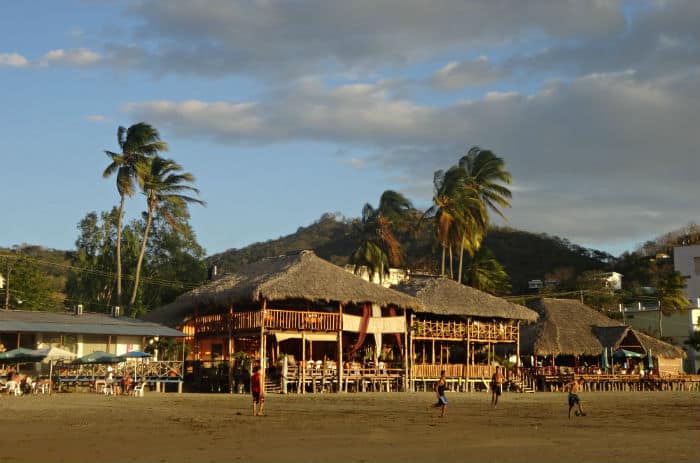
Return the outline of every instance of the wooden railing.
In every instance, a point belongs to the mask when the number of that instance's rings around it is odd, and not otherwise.
[[[452,339],[465,340],[468,338],[475,341],[490,341],[513,342],[517,341],[518,329],[517,324],[498,322],[492,322],[474,321],[467,324],[467,322],[451,321],[418,320],[413,323],[413,334],[414,338]]]
[[[233,314],[233,329],[249,329],[260,328],[263,323],[265,328],[272,329],[308,330],[315,331],[329,331],[336,332],[340,330],[341,326],[341,319],[339,314],[335,313],[304,311],[297,311],[273,309],[268,309],[264,311],[264,317],[262,311],[240,312]]]
[[[460,378],[465,377],[467,366],[462,364],[414,364],[411,369],[411,376],[414,378],[439,378],[441,370],[445,370],[446,378]],[[469,378],[483,378],[490,379],[495,370],[494,367],[487,365],[469,365]]]

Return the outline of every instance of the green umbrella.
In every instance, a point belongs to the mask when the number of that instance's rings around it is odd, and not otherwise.
[[[101,351],[96,351],[91,353],[77,359],[71,363],[78,364],[106,364],[119,363],[125,360],[121,357],[107,352]]]
[[[45,353],[32,349],[24,348],[20,347],[12,350],[0,353],[0,363],[32,363],[41,362],[46,357]]]
[[[631,351],[624,349],[617,349],[613,354],[614,357],[623,358],[642,358],[643,354],[632,351]]]

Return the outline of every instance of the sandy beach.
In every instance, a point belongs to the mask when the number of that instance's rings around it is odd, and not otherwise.
[[[0,436],[3,462],[203,462],[238,461],[303,462],[341,461],[346,462],[405,461],[553,462],[557,461],[594,462],[700,462],[700,393],[582,393],[581,397],[588,416],[567,420],[566,393],[505,394],[497,409],[491,409],[487,393],[447,393],[450,401],[447,416],[439,419],[437,411],[429,407],[435,396],[428,393],[389,393],[294,395],[267,395],[266,416],[252,417],[248,395],[161,394],[148,393],[142,398],[105,396],[83,393],[65,393],[49,396],[1,397]]]

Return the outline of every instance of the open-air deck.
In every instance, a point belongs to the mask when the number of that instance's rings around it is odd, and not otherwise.
[[[236,312],[229,314],[221,314],[203,315],[196,317],[197,334],[201,336],[226,336],[229,332],[229,328],[234,331],[241,331],[259,329],[263,327],[269,330],[286,330],[297,331],[301,330],[335,332],[341,330],[341,316],[337,313],[292,310],[270,309],[252,311]]]
[[[460,341],[465,340],[489,342],[516,342],[518,338],[518,327],[517,323],[503,322],[463,321],[449,321],[419,320],[414,322],[413,327],[413,339],[418,340],[426,340],[437,339],[449,341]]]

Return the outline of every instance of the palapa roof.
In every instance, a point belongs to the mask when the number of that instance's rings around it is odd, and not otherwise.
[[[294,254],[268,258],[248,264],[235,273],[227,275],[203,285],[180,296],[172,303],[148,314],[145,318],[172,326],[180,323],[193,312],[195,305],[205,310],[209,306],[217,307],[247,303],[255,303],[263,300],[272,301],[291,300],[295,299],[312,301],[335,302],[346,304],[373,303],[383,306],[393,305],[401,308],[422,309],[422,303],[409,295],[371,283],[315,255],[314,251],[303,251]]]
[[[397,290],[415,297],[421,301],[425,307],[424,309],[415,309],[416,312],[424,312],[442,315],[473,316],[478,317],[511,319],[531,321],[537,320],[537,313],[523,306],[512,303],[506,300],[489,294],[471,287],[460,284],[453,280],[441,277],[422,275],[413,275],[407,280],[394,287]]]
[[[542,298],[535,309],[540,317],[536,324],[524,327],[521,331],[521,352],[542,355],[600,355],[605,347],[616,349],[630,331],[636,336],[645,352],[651,347],[653,356],[667,358],[678,358],[686,356],[683,350],[635,330],[576,300]]]

